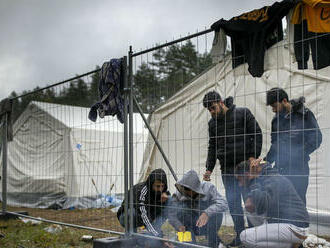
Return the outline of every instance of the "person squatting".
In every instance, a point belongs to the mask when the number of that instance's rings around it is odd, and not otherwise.
[[[164,170],[158,169],[152,171],[145,182],[134,185],[133,190],[133,220],[134,232],[139,227],[144,226],[146,235],[163,237],[161,226],[167,221],[177,232],[184,232],[189,231],[191,235],[191,242],[196,243],[196,235],[206,235],[208,247],[302,247],[302,243],[308,234],[309,218],[306,206],[306,194],[308,186],[310,154],[318,148],[322,141],[322,134],[312,111],[304,106],[304,98],[289,100],[288,94],[281,88],[273,88],[266,92],[266,105],[271,107],[275,114],[271,124],[271,146],[265,158],[260,158],[262,146],[262,131],[256,119],[249,109],[244,107],[236,107],[233,103],[233,97],[229,97],[223,100],[218,92],[212,91],[206,93],[203,99],[203,107],[207,109],[211,115],[208,125],[209,140],[207,154],[206,169],[201,182],[195,170],[188,171],[175,183],[176,191],[172,196],[168,190],[167,178]],[[232,218],[236,234],[235,238],[225,246],[218,233],[222,223],[223,214],[228,208]],[[215,185],[210,182],[212,174],[217,160],[219,160],[226,198],[219,193]],[[179,247],[169,242],[153,239],[146,247]],[[116,214],[120,223],[124,228],[124,224],[126,198]],[[244,221],[244,211],[242,207],[243,199],[247,221],[247,229]]]

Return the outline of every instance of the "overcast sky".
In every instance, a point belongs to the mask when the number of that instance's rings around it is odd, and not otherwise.
[[[0,0],[0,99],[6,97],[13,91],[20,93],[24,90],[30,90],[37,86],[45,86],[95,69],[95,65],[100,65],[111,58],[127,55],[129,45],[138,50],[182,36],[209,28],[211,24],[221,18],[229,19],[244,12],[266,5],[270,5],[276,1],[270,0],[180,0],[138,0],[132,1],[96,0],[92,1],[88,0]]]

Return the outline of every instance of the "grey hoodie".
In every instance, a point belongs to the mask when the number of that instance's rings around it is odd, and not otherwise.
[[[224,197],[221,196],[214,185],[208,182],[203,181],[201,182],[197,174],[194,170],[191,170],[186,173],[183,176],[175,185],[177,190],[172,199],[172,207],[170,212],[169,210],[169,221],[171,225],[178,229],[178,227],[183,225],[177,218],[178,211],[188,208],[192,210],[191,214],[195,214],[195,212],[198,217],[204,211],[210,218],[217,213],[225,212],[228,208],[227,202]],[[184,186],[199,194],[195,199],[194,199],[181,193]]]

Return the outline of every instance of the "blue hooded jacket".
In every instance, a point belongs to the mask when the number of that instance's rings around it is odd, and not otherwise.
[[[271,144],[270,149],[265,159],[266,160],[271,163],[275,162],[275,166],[282,175],[309,175],[308,161],[310,160],[310,154],[318,148],[322,141],[322,134],[319,128],[319,126],[312,111],[304,106],[304,97],[300,97],[299,99],[291,100],[292,110],[290,113],[286,113],[276,114],[272,121]]]

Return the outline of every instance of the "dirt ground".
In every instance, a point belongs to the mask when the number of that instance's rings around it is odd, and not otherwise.
[[[84,226],[115,231],[123,232],[124,230],[120,225],[117,219],[116,214],[109,209],[85,209],[63,210],[41,209],[26,208],[16,207],[8,207],[7,211],[16,212],[27,212],[29,216],[42,218],[54,221]]]
[[[116,214],[109,209],[85,209],[63,210],[41,209],[36,209],[16,207],[8,207],[8,211],[15,212],[28,212],[28,216],[38,217],[54,221],[96,228],[115,231],[124,232],[124,230],[118,222]],[[235,236],[233,228],[224,226],[220,229],[219,234],[223,241],[230,242]],[[165,238],[170,238],[176,235],[174,229],[168,224],[166,224],[162,227]],[[200,237],[200,240],[203,244],[203,237]]]

